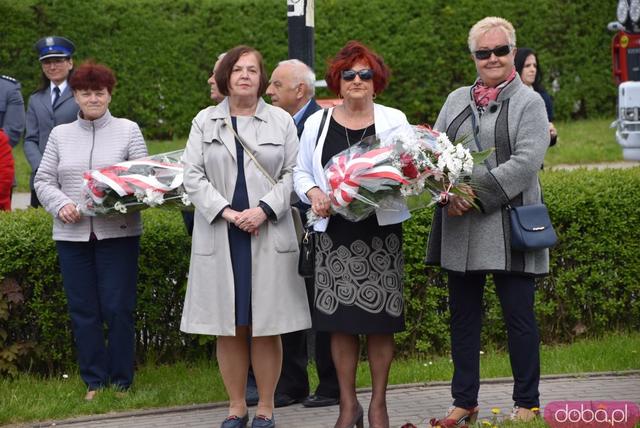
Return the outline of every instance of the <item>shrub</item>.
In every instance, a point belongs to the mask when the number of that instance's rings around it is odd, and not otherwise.
[[[551,275],[538,281],[537,313],[542,340],[546,342],[566,342],[581,334],[598,335],[617,329],[636,330],[640,328],[640,207],[640,175],[636,168],[631,170],[548,172],[542,174],[545,196],[560,242],[551,252]],[[7,366],[46,372],[73,364],[73,345],[62,284],[51,234],[51,218],[41,208],[0,214],[0,280],[4,284],[0,290],[0,355],[9,355],[13,358]],[[180,359],[189,360],[211,356],[213,341],[206,338],[180,333],[179,326],[188,269],[190,242],[178,213],[159,210],[146,210],[143,215],[145,229],[141,243],[137,314],[137,354],[140,361],[170,362]],[[435,269],[426,270],[423,261],[426,242],[430,227],[431,211],[425,210],[414,214],[404,227],[406,319],[407,329],[396,337],[399,351],[406,354],[421,353],[447,353],[449,340],[446,281],[443,274]],[[484,344],[502,347],[506,342],[500,307],[491,283],[485,292]],[[8,307],[5,296],[13,289],[13,303],[18,286],[24,302]]]
[[[76,62],[91,57],[112,67],[118,79],[111,108],[115,116],[125,116],[139,123],[147,138],[163,139],[187,135],[192,117],[209,103],[207,81],[215,56],[240,43],[256,46],[263,54],[268,70],[287,57],[287,3],[283,0],[106,0],[98,2],[75,0],[24,0],[0,3],[0,14],[4,19],[0,33],[3,43],[0,55],[3,73],[14,76],[22,82],[25,96],[36,89],[41,74],[32,45],[39,37],[52,34],[65,35],[77,44]],[[610,1],[594,0],[516,2],[509,0],[460,0],[455,2],[438,0],[352,0],[325,0],[316,2],[315,15],[316,70],[319,78],[324,76],[327,59],[350,39],[359,39],[379,52],[392,69],[393,75],[388,90],[379,97],[379,102],[402,109],[413,123],[434,122],[447,94],[458,86],[470,84],[476,73],[466,45],[467,32],[473,23],[486,15],[504,16],[516,26],[519,46],[529,46],[538,51],[548,90],[555,86],[560,90],[553,92],[557,119],[614,115],[616,94],[611,74],[610,34],[606,30],[607,23],[615,18],[615,5]],[[328,96],[327,90],[319,90],[319,96]]]

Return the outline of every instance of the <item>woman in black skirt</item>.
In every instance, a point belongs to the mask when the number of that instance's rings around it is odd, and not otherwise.
[[[408,123],[405,115],[401,111],[373,103],[375,98],[388,84],[389,72],[381,57],[357,41],[350,41],[340,50],[330,63],[325,79],[329,88],[345,101],[341,105],[329,110],[323,122],[323,111],[319,111],[307,120],[301,139],[297,163],[294,173],[295,190],[304,202],[311,204],[313,212],[324,218],[313,226],[317,232],[315,286],[313,325],[316,330],[332,332],[331,347],[340,386],[340,414],[335,427],[363,426],[363,410],[356,397],[355,383],[359,352],[359,334],[366,335],[373,390],[368,416],[370,427],[389,427],[389,420],[386,405],[386,390],[394,349],[393,334],[404,330],[402,227],[402,222],[410,217],[407,210],[376,210],[375,215],[354,223],[338,215],[329,218],[330,201],[327,193],[328,187],[323,169],[333,156],[368,136]]]

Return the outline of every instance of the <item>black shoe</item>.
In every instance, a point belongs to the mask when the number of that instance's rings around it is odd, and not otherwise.
[[[249,385],[246,389],[245,395],[245,399],[247,406],[255,406],[258,404],[259,398],[257,388],[258,387]]]
[[[339,398],[323,396],[321,395],[315,394],[309,396],[302,401],[303,406],[311,408],[331,406],[339,404]]]
[[[297,403],[301,402],[303,399],[302,397],[296,398],[292,397],[287,394],[280,393],[276,393],[274,397],[274,407],[277,408],[284,407]]]
[[[256,415],[253,419],[252,421],[251,428],[275,428],[275,419],[273,415],[269,418],[263,415]]]
[[[248,413],[241,417],[233,415],[226,418],[221,425],[221,428],[246,428],[248,421]]]

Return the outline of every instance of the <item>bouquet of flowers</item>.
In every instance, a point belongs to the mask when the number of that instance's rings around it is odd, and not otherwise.
[[[377,135],[368,137],[334,156],[324,169],[327,178],[332,211],[352,221],[358,221],[365,218],[378,208],[398,210],[407,205],[410,210],[422,208],[435,204],[446,204],[450,195],[458,195],[473,204],[473,198],[469,192],[470,186],[468,182],[475,163],[481,162],[489,155],[490,151],[472,153],[463,142],[452,143],[444,133],[440,133],[425,126],[403,125]],[[311,223],[318,220],[312,217]]]
[[[181,161],[183,150],[178,150],[123,162],[103,168],[86,171],[83,175],[84,186],[83,191],[83,198],[77,209],[83,214],[92,216],[125,213],[143,210],[147,208],[160,206],[182,209],[189,209],[191,204],[183,186],[183,165]]]

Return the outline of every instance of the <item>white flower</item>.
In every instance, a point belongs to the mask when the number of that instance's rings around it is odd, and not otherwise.
[[[181,199],[182,204],[186,206],[190,206],[191,204],[191,202],[187,193],[186,192],[182,194]]]
[[[149,188],[145,190],[146,197],[143,200],[143,202],[151,207],[155,207],[164,203],[164,193],[153,190]]]
[[[115,203],[113,208],[117,211],[124,214],[127,213],[127,209],[125,205],[119,201]]]

